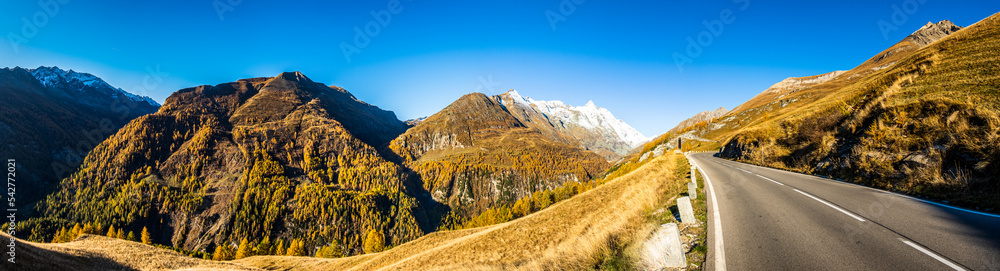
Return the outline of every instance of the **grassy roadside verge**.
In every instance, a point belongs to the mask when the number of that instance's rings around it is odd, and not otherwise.
[[[640,250],[644,244],[661,225],[668,223],[676,223],[680,232],[682,246],[688,266],[682,270],[702,270],[707,256],[707,209],[703,178],[700,174],[696,175],[698,198],[691,201],[695,216],[699,223],[693,224],[684,224],[680,223],[677,199],[688,195],[687,183],[691,180],[690,162],[682,156],[678,155],[673,175],[663,194],[653,207],[648,209],[644,216],[641,226],[627,238],[622,238],[609,243],[610,251],[597,260],[594,270],[634,270],[643,269]]]

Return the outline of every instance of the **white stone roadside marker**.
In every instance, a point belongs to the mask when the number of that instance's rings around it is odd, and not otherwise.
[[[691,183],[694,183],[696,188],[697,188],[696,175],[696,167],[693,165],[692,165],[690,173],[691,177]]]
[[[677,204],[681,219],[681,223],[689,224],[697,222],[694,215],[692,205],[689,197],[682,197],[677,200]]]
[[[688,193],[690,198],[692,199],[696,199],[698,198],[697,191],[697,187],[695,183],[688,183]]]

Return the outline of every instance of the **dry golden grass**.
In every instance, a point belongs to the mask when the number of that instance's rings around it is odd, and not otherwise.
[[[244,265],[277,270],[426,270],[459,269],[487,270],[512,268],[535,270],[558,269],[587,269],[607,253],[609,242],[642,228],[646,220],[645,216],[662,198],[667,187],[677,179],[674,172],[679,156],[670,154],[654,159],[641,168],[587,192],[556,204],[546,209],[513,221],[492,226],[465,230],[433,233],[385,252],[339,259],[296,258],[268,256],[247,258],[235,262]]]
[[[0,266],[5,270],[183,270],[187,269],[206,270],[259,270],[259,268],[242,266],[238,264],[197,259],[169,250],[158,248],[140,243],[93,235],[83,235],[69,243],[48,244],[36,243],[19,240],[16,245],[16,263],[3,262]],[[6,243],[10,236],[4,233],[0,233],[0,239]],[[8,259],[5,254],[4,260]]]

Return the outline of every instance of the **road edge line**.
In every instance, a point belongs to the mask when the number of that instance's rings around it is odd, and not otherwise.
[[[725,271],[726,267],[724,245],[722,231],[722,225],[719,213],[718,203],[714,187],[711,182],[709,177],[699,165],[695,166],[702,175],[705,180],[706,186],[709,190],[709,194],[712,204],[715,248],[715,270]]]
[[[815,200],[819,202],[845,214],[861,222],[865,222],[865,220],[859,216],[849,212],[828,202],[827,202],[807,193],[802,191],[798,189],[792,189],[795,191],[799,193]]]
[[[937,254],[913,242],[900,238],[896,238],[901,241],[905,244],[927,255],[952,268],[952,269],[964,271],[966,269],[962,267],[957,264],[952,262]]]

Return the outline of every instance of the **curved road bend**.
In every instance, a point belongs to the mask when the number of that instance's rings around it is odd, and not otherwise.
[[[714,157],[710,152],[689,155],[711,182],[717,202],[710,202],[709,257],[706,266],[708,270],[1000,270],[1000,216],[965,210],[849,183],[740,163]],[[717,261],[715,227],[720,221],[724,261]],[[714,222],[711,214],[714,204],[718,204],[719,220]],[[716,267],[717,262],[726,264],[723,268]]]

